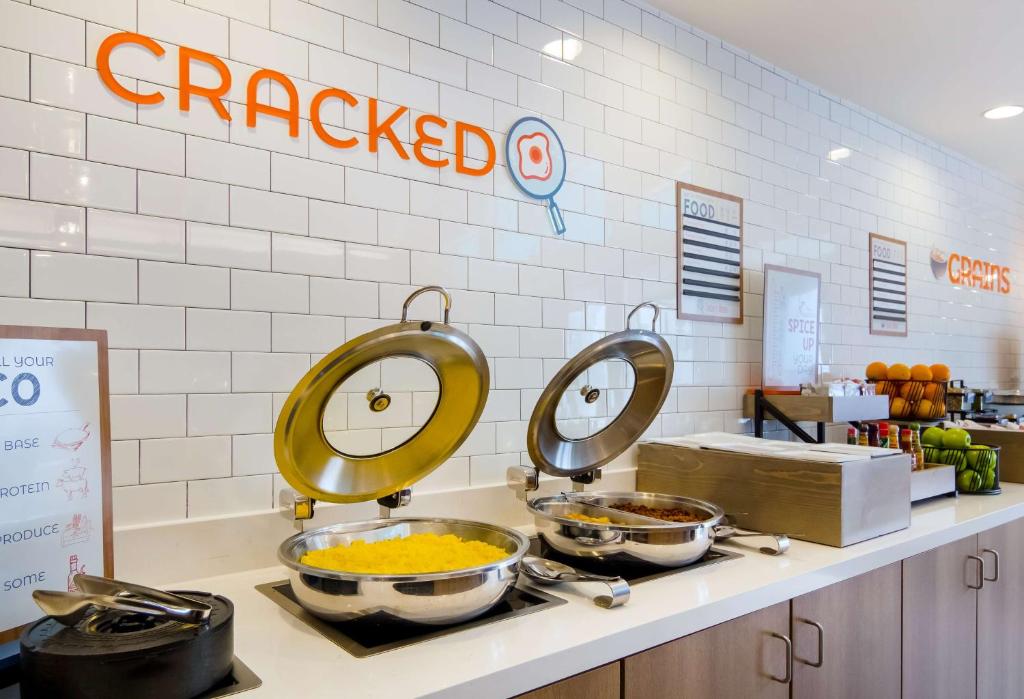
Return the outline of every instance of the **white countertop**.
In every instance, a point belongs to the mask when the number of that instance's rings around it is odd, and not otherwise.
[[[568,604],[467,630],[438,639],[359,660],[316,633],[255,589],[255,585],[285,579],[284,568],[276,567],[178,583],[167,587],[205,590],[228,596],[235,604],[235,653],[264,681],[260,689],[242,695],[248,697],[389,697],[435,696],[476,698],[514,695],[834,583],[1024,516],[1024,484],[1003,484],[1003,495],[943,498],[914,507],[909,529],[841,549],[796,541],[784,557],[769,557],[742,546],[722,547],[745,553],[743,557],[635,585],[628,605],[610,611],[596,607],[589,599],[604,588],[596,585],[560,586],[544,590],[569,600]]]

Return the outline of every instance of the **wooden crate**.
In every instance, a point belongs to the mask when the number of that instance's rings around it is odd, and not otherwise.
[[[780,410],[789,418],[795,421],[822,422],[834,423],[867,420],[886,420],[889,416],[889,399],[886,395],[870,396],[848,396],[838,397],[803,395],[769,394],[764,397]],[[745,395],[743,403],[743,417],[754,418],[754,395]],[[766,411],[765,419],[774,419]]]
[[[987,429],[975,430],[968,429],[972,442],[1000,448],[999,479],[1004,482],[1024,483],[1024,431],[998,430]]]
[[[906,528],[910,521],[910,456],[901,454],[842,463],[805,461],[653,443],[640,443],[637,477],[637,490],[687,496],[714,502],[735,518],[739,526],[756,530],[786,534],[793,538],[841,547]]]

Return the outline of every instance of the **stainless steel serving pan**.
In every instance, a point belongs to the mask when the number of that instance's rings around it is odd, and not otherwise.
[[[297,534],[284,541],[278,551],[279,560],[288,567],[292,590],[301,605],[316,616],[332,621],[346,621],[370,615],[430,625],[452,624],[474,618],[499,602],[516,581],[521,561],[529,546],[528,537],[514,530],[490,524],[453,519],[429,518],[394,518],[333,525]],[[370,542],[427,532],[441,534],[453,534],[468,540],[479,540],[502,548],[509,553],[505,559],[487,565],[447,572],[411,575],[382,575],[349,573],[313,567],[301,563],[302,556],[308,551],[350,544],[357,540]]]
[[[538,498],[528,502],[528,508],[533,513],[537,532],[551,547],[563,554],[583,559],[598,560],[605,563],[647,563],[670,567],[685,566],[702,558],[715,540],[715,528],[725,518],[722,509],[712,503],[687,497],[638,492],[588,492],[579,494],[585,502],[607,507],[628,503],[661,509],[684,509],[702,517],[701,521],[692,523],[661,522],[647,525],[629,524],[601,524],[584,522],[564,517],[570,512],[579,511],[573,501],[577,496],[567,494]],[[609,517],[615,522],[614,514],[609,513]]]
[[[533,514],[538,535],[556,551],[582,560],[595,560],[608,564],[652,564],[668,567],[683,567],[701,559],[715,541],[744,537],[769,538],[774,543],[760,547],[760,552],[772,556],[785,554],[791,544],[785,534],[769,534],[739,528],[727,523],[727,517],[721,508],[710,502],[687,497],[645,492],[581,492],[541,498],[528,502],[528,507]],[[657,509],[683,509],[703,518],[700,522],[682,523],[655,520],[623,512],[621,519],[616,518],[614,510],[604,512],[615,524],[589,523],[565,517],[568,513],[596,514],[585,507],[613,508],[621,504],[641,505]],[[646,525],[634,523],[644,519],[650,519]]]

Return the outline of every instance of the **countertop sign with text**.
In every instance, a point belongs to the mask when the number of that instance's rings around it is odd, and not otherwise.
[[[743,319],[742,247],[743,243],[743,199],[734,196],[683,183],[677,183],[677,316],[681,319],[713,321],[741,324]]]
[[[43,615],[31,597],[33,589],[74,590],[73,577],[77,573],[112,575],[112,555],[107,347],[106,331],[0,326],[0,642],[15,639],[21,627]]]
[[[763,388],[779,390],[798,390],[801,384],[816,383],[818,375],[819,316],[820,302],[820,276],[816,273],[772,265],[764,265]]]
[[[908,323],[907,258],[907,246],[905,242],[876,234],[869,233],[869,323],[870,333],[876,335],[907,336]]]

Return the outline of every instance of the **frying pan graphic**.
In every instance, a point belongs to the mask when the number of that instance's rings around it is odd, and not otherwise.
[[[536,117],[524,117],[515,122],[509,130],[505,142],[506,165],[510,176],[519,189],[529,197],[547,202],[549,216],[557,234],[562,235],[566,230],[564,218],[554,198],[564,183],[566,171],[565,149],[558,135],[548,123]]]

